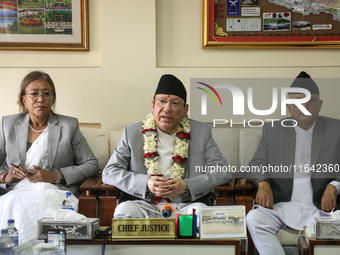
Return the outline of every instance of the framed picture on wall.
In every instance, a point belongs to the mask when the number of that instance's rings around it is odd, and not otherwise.
[[[32,50],[55,51],[89,51],[89,27],[88,4],[88,0],[0,0],[0,50]]]
[[[319,0],[310,2],[306,5],[305,1],[262,0],[203,0],[202,43],[202,48],[302,48],[340,48],[340,10],[339,1],[332,2]]]

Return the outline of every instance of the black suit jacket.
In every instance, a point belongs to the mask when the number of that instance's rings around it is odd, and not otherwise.
[[[280,168],[286,167],[287,172],[271,173],[262,174],[262,173],[253,174],[249,180],[256,185],[261,181],[266,180],[270,183],[273,193],[274,199],[274,203],[283,202],[289,202],[291,199],[294,176],[296,137],[295,129],[293,127],[287,128],[282,126],[281,122],[274,122],[273,128],[271,123],[265,124],[263,128],[263,136],[259,144],[257,151],[248,166],[257,166],[261,169],[265,166],[269,166]],[[308,166],[312,174],[313,201],[316,207],[320,209],[321,199],[326,186],[333,180],[340,181],[340,121],[338,120],[319,116],[316,121],[313,132],[311,158],[311,166]],[[295,171],[301,171],[298,167]],[[340,207],[338,202],[338,209]]]

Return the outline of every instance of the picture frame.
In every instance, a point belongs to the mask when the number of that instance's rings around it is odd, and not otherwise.
[[[0,50],[23,51],[89,51],[89,11],[88,0],[0,0]]]
[[[202,207],[200,210],[200,239],[243,239],[247,238],[246,224],[245,217],[245,206],[239,205],[235,206],[220,206]]]
[[[289,9],[281,5],[279,0],[232,0],[203,0],[202,13],[202,49],[214,48],[218,49],[239,48],[340,48],[340,20],[333,20],[330,13],[326,13],[312,14],[313,9],[306,13],[298,13],[293,9]],[[235,10],[234,14],[231,10]],[[339,15],[340,11],[337,9]]]

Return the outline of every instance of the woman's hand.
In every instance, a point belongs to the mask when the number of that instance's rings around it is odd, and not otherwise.
[[[33,168],[35,169],[28,169],[26,170],[28,174],[29,173],[33,175],[28,175],[28,178],[32,181],[36,183],[37,182],[41,182],[54,183],[57,179],[57,173],[55,172],[51,172],[49,171],[33,165]]]
[[[18,180],[23,180],[26,176],[26,172],[24,168],[19,164],[16,166],[11,166],[7,175],[4,181],[10,184]]]

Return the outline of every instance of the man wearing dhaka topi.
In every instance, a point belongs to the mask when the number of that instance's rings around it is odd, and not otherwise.
[[[292,83],[291,89],[301,88],[310,93],[310,99],[302,104],[301,110],[295,103],[287,105],[291,117],[285,119],[287,127],[283,127],[278,121],[263,126],[263,135],[253,159],[249,162],[249,166],[255,166],[262,170],[266,166],[285,166],[292,167],[291,171],[261,173],[249,178],[257,188],[256,195],[256,204],[246,217],[248,230],[260,255],[282,255],[286,254],[276,234],[279,230],[288,228],[301,231],[310,222],[314,222],[316,217],[327,217],[331,215],[327,212],[337,209],[337,196],[340,192],[340,179],[338,171],[331,168],[338,168],[340,163],[340,120],[319,116],[323,102],[320,98],[319,87],[306,72],[302,71]],[[287,95],[291,99],[300,100],[306,98],[306,94],[294,91]],[[303,108],[309,112],[303,113]]]
[[[123,193],[122,201],[116,208],[114,215],[128,215],[133,218],[162,217],[157,203],[177,203],[177,210],[171,217],[178,213],[191,213],[193,208],[199,211],[200,206],[213,205],[214,197],[210,191],[217,186],[231,182],[231,173],[211,173],[195,172],[195,166],[216,166],[227,167],[228,165],[212,136],[211,129],[209,125],[187,118],[188,106],[186,100],[187,94],[183,83],[173,75],[168,74],[161,77],[151,105],[152,110],[143,121],[129,125],[124,128],[122,137],[119,143],[102,174],[103,182],[118,187]]]

